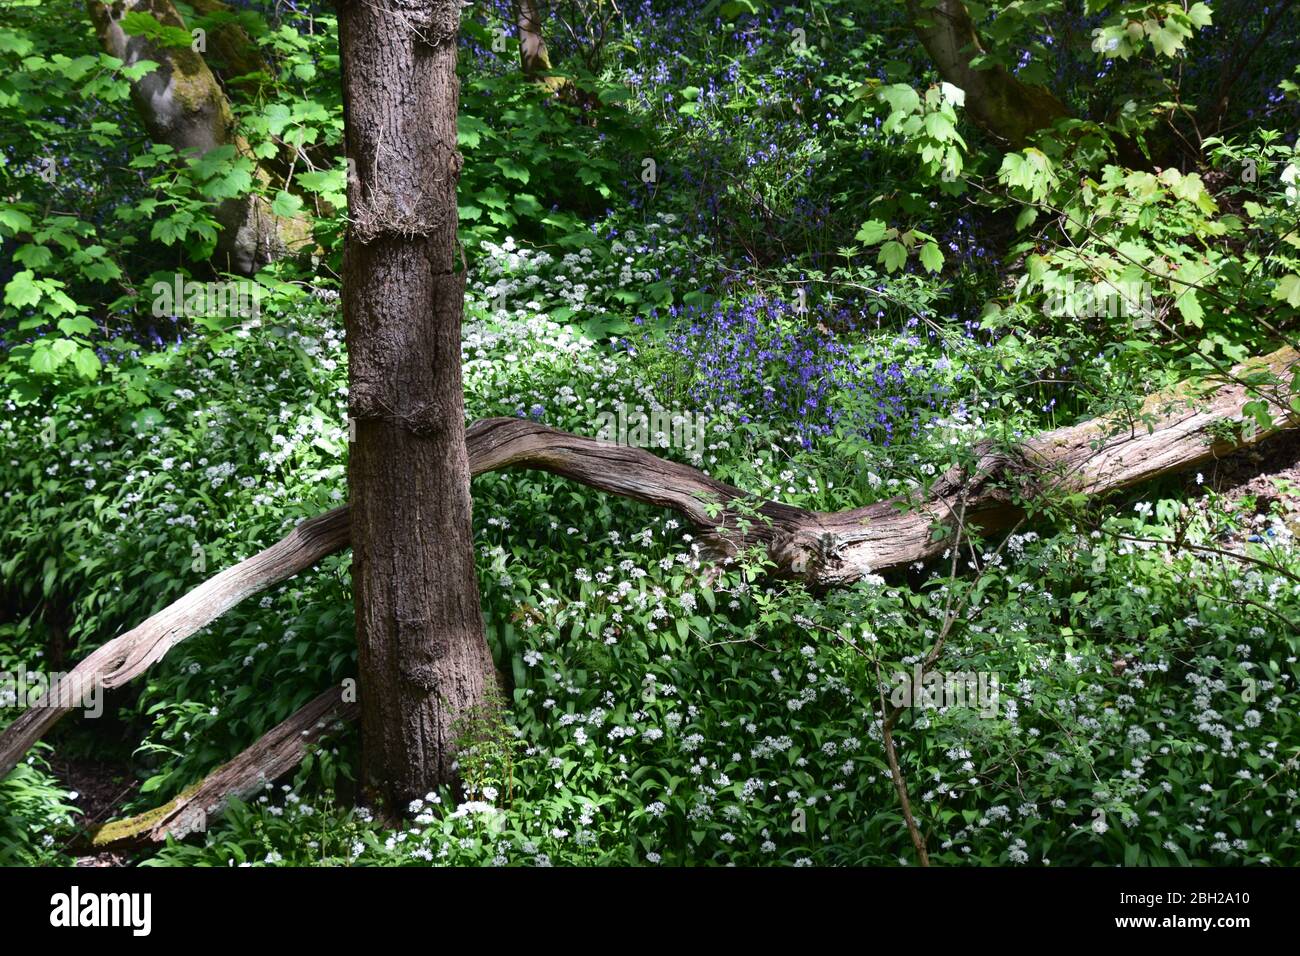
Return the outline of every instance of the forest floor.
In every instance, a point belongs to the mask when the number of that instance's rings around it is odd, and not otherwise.
[[[1230,512],[1246,507],[1253,508],[1252,526],[1229,534],[1224,540],[1238,546],[1247,541],[1258,543],[1268,534],[1272,515],[1277,515],[1292,534],[1300,535],[1300,434],[1294,433],[1225,458],[1198,475],[1204,482],[1198,485],[1197,474],[1186,475],[1185,483],[1189,498],[1201,491],[1200,507],[1208,506],[1203,489],[1215,492],[1224,499],[1219,506]]]
[[[56,756],[50,758],[51,771],[68,790],[78,794],[74,802],[83,812],[82,825],[88,830],[97,825],[114,818],[117,809],[138,791],[140,784],[125,764],[80,756]],[[85,847],[74,856],[77,867],[104,867],[125,865],[128,857],[118,852],[88,852],[90,847]]]

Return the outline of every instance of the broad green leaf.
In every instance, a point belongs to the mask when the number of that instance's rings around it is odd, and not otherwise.
[[[900,83],[881,87],[877,95],[887,102],[894,113],[903,114],[909,114],[915,112],[920,106],[920,97],[910,85]]]
[[[1284,302],[1293,307],[1300,308],[1300,275],[1294,274],[1288,274],[1280,279],[1272,294],[1273,298]]]
[[[887,271],[892,272],[899,270],[905,264],[907,257],[907,251],[905,246],[896,240],[891,240],[882,246],[878,255],[877,261],[885,266]]]
[[[944,256],[936,243],[932,242],[928,242],[921,248],[919,256],[921,262],[924,267],[931,272],[936,273],[942,269],[944,262]]]
[[[864,223],[855,235],[856,240],[869,246],[879,243],[885,236],[887,229],[886,223],[873,219]]]
[[[0,207],[0,224],[13,232],[28,231],[32,225],[31,219],[23,212],[11,206]]]
[[[279,190],[271,206],[272,212],[282,218],[293,218],[301,211],[303,203],[301,198],[286,191]]]
[[[33,306],[39,302],[42,296],[42,290],[34,281],[34,274],[30,269],[16,273],[5,288],[5,303],[18,308]]]
[[[93,350],[88,348],[82,348],[73,355],[73,364],[79,374],[86,378],[93,378],[97,376],[102,367],[100,360]]]

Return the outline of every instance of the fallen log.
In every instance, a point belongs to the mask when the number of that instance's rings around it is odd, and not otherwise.
[[[955,526],[959,507],[966,524],[989,531],[1009,526],[1023,514],[1016,502],[1057,490],[1097,495],[1128,487],[1232,453],[1300,425],[1300,415],[1287,400],[1257,396],[1254,387],[1262,379],[1285,380],[1300,370],[1300,354],[1288,347],[1235,367],[1227,383],[1200,395],[1188,385],[1148,397],[1132,425],[1106,417],[1045,433],[1010,451],[984,445],[973,468],[941,476],[923,501],[900,497],[841,512],[816,512],[758,498],[685,465],[663,459],[645,450],[571,434],[519,418],[492,418],[473,423],[466,435],[472,475],[512,468],[544,470],[603,491],[677,511],[703,531],[706,540],[724,552],[762,544],[779,571],[820,587],[845,587],[869,575],[929,559],[948,547],[945,537],[931,534],[937,525]],[[120,686],[160,659],[174,646],[249,596],[276,584],[349,545],[348,510],[346,505],[302,523],[282,541],[224,571],[135,628],[91,654],[65,679],[78,688],[100,678],[106,687]],[[37,706],[26,711],[0,734],[0,778],[7,774],[27,750],[71,708]],[[1270,427],[1243,425],[1242,407],[1250,400],[1265,401],[1273,416]],[[741,500],[759,517],[741,531],[739,516],[726,506]]]
[[[135,628],[99,647],[45,694],[43,701],[81,701],[83,689],[98,686],[110,689],[126,684],[168,653],[170,649],[252,595],[289,578],[348,545],[349,515],[345,506],[301,522],[281,541],[212,577]],[[0,778],[6,775],[29,748],[75,706],[62,707],[40,702],[21,713],[0,735]]]
[[[295,767],[304,759],[309,746],[342,721],[355,719],[359,710],[355,702],[345,702],[340,688],[333,688],[323,693],[262,736],[253,745],[163,806],[139,815],[105,824],[93,834],[92,844],[101,849],[141,844],[165,842],[168,837],[179,839],[193,832],[204,832],[209,818],[220,814],[232,799],[252,796],[269,781],[276,779]]]
[[[1268,429],[1242,419],[1242,408],[1252,397],[1246,383],[1267,375],[1276,381],[1300,371],[1300,354],[1289,347],[1233,368],[1230,382],[1200,396],[1187,385],[1148,397],[1130,425],[1107,417],[1048,432],[1008,451],[987,443],[977,450],[975,466],[939,477],[924,500],[896,497],[860,508],[836,512],[817,512],[759,499],[687,466],[662,459],[646,451],[565,433],[522,419],[496,418],[479,421],[470,428],[467,440],[473,474],[518,467],[547,471],[616,495],[678,511],[726,550],[756,544],[764,545],[778,570],[820,587],[848,586],[869,575],[928,559],[948,548],[947,540],[931,535],[937,523],[954,527],[960,501],[966,524],[989,531],[1011,526],[1024,512],[1013,502],[1056,491],[1098,495],[1127,488],[1231,453],[1300,425],[1300,413],[1276,399],[1267,400],[1274,420]],[[762,519],[739,535],[736,516],[724,506],[735,500],[747,501]]]

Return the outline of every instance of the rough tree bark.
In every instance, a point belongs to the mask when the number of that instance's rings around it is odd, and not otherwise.
[[[971,65],[972,60],[985,52],[966,6],[959,0],[907,0],[908,13],[918,36],[944,80],[966,92],[966,111],[978,125],[1015,148],[1022,146],[1030,135],[1067,115],[1065,106],[1047,89],[1023,83],[1001,65],[979,70]]]
[[[88,10],[103,49],[129,66],[143,60],[154,60],[160,66],[131,84],[132,99],[152,141],[201,156],[218,147],[233,145],[239,153],[252,158],[247,142],[236,134],[234,118],[224,91],[200,54],[188,47],[161,47],[144,36],[127,36],[120,23],[129,12],[147,13],[164,25],[185,29],[185,23],[170,0],[88,0]],[[252,195],[224,200],[215,211],[220,229],[213,267],[249,276],[264,265],[310,242],[310,229],[305,219],[286,219],[276,216],[263,196]],[[254,162],[255,176],[262,185],[269,183],[268,173]]]
[[[465,277],[457,240],[456,188],[462,160],[457,150],[456,42],[460,7],[458,0],[347,0],[339,5],[347,153],[357,173],[349,182],[350,221],[344,255],[343,302],[349,358],[349,407],[356,431],[349,462],[354,588],[366,784],[393,810],[453,779],[455,719],[469,708],[482,707],[493,666],[484,635],[475,570],[461,372],[461,323]]]

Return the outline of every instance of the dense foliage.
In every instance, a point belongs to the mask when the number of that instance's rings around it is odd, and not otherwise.
[[[1142,395],[1294,340],[1300,311],[1299,17],[1242,3],[970,2],[993,63],[1054,91],[1069,117],[1017,149],[970,121],[965,92],[941,80],[900,4],[818,0],[801,5],[578,1],[552,4],[544,27],[561,85],[525,78],[509,4],[467,7],[461,41],[461,234],[471,271],[462,341],[468,419],[519,415],[592,436],[606,416],[660,410],[699,429],[697,441],[663,428],[646,445],[759,496],[828,511],[926,491],[940,475],[1037,431],[1109,413],[1142,428]],[[462,792],[429,793],[396,831],[357,802],[357,730],[342,727],[291,776],[213,820],[208,832],[131,858],[145,864],[912,864],[916,860],[882,738],[890,689],[937,645],[942,672],[983,675],[977,702],[905,708],[892,736],[931,861],[945,864],[1136,865],[1300,863],[1299,566],[1294,485],[1280,478],[1239,491],[1198,474],[1099,502],[1045,490],[1010,536],[981,538],[964,528],[942,560],[824,593],[776,576],[760,551],[719,564],[678,517],[537,472],[507,472],[474,479],[475,527],[486,634],[505,688],[504,707],[463,727]],[[240,25],[268,63],[265,73],[218,71],[246,145],[188,158],[151,141],[129,95],[147,69],[104,54],[79,2],[0,1],[0,673],[58,670],[346,496],[347,370],[337,285],[346,208],[336,21],[327,3],[175,4],[190,26]],[[0,862],[67,864],[84,853],[91,819],[74,790],[78,762],[116,765],[112,818],[144,811],[175,796],[327,687],[357,673],[348,558],[340,554],[223,616],[109,701],[102,719],[69,721],[0,784]],[[221,201],[259,190],[279,215],[305,217],[317,247],[242,279],[210,271]],[[157,287],[177,278],[255,284],[259,321],[204,307],[159,313]],[[1300,411],[1294,380],[1256,383]],[[129,28],[187,44],[147,17]],[[1268,425],[1269,405],[1255,400],[1244,415]],[[20,704],[0,696],[0,728]]]

